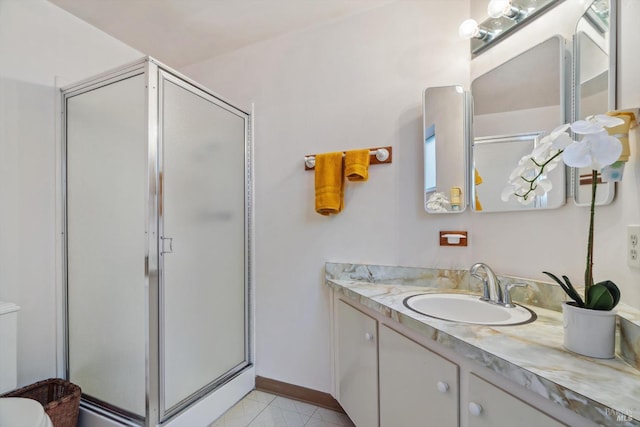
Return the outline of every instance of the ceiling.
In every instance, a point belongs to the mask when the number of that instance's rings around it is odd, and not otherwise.
[[[138,50],[174,67],[180,67],[205,60],[259,41],[276,37],[283,34],[322,24],[330,21],[378,7],[393,0],[48,0],[72,14]]]

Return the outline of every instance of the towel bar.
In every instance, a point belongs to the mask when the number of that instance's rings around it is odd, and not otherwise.
[[[371,148],[369,152],[370,156],[370,164],[379,164],[392,163],[392,146],[383,147]],[[313,155],[308,155],[304,157],[305,170],[314,170],[315,164],[315,154]]]

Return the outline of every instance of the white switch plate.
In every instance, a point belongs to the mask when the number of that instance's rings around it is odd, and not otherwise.
[[[627,264],[631,267],[640,268],[640,225],[628,225],[627,230]]]

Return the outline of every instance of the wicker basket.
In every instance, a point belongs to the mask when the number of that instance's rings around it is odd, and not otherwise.
[[[4,394],[2,397],[16,397],[29,398],[37,401],[42,404],[54,427],[77,427],[77,424],[81,394],[81,388],[71,382],[55,378],[44,380]]]

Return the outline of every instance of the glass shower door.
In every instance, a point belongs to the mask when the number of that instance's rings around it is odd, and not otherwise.
[[[245,147],[246,115],[167,73],[160,72],[160,193],[161,334],[160,338],[162,401],[163,414],[170,415],[204,390],[209,390],[248,364],[247,334],[245,233],[246,227],[245,205],[246,189]]]
[[[81,386],[84,394],[99,403],[122,410],[138,418],[144,418],[146,410],[146,312],[147,308],[145,258],[147,249],[146,204],[148,191],[146,182],[147,136],[145,103],[146,99],[144,74],[134,76],[87,90],[66,99],[66,154],[67,314],[68,340],[67,359],[69,380]]]

